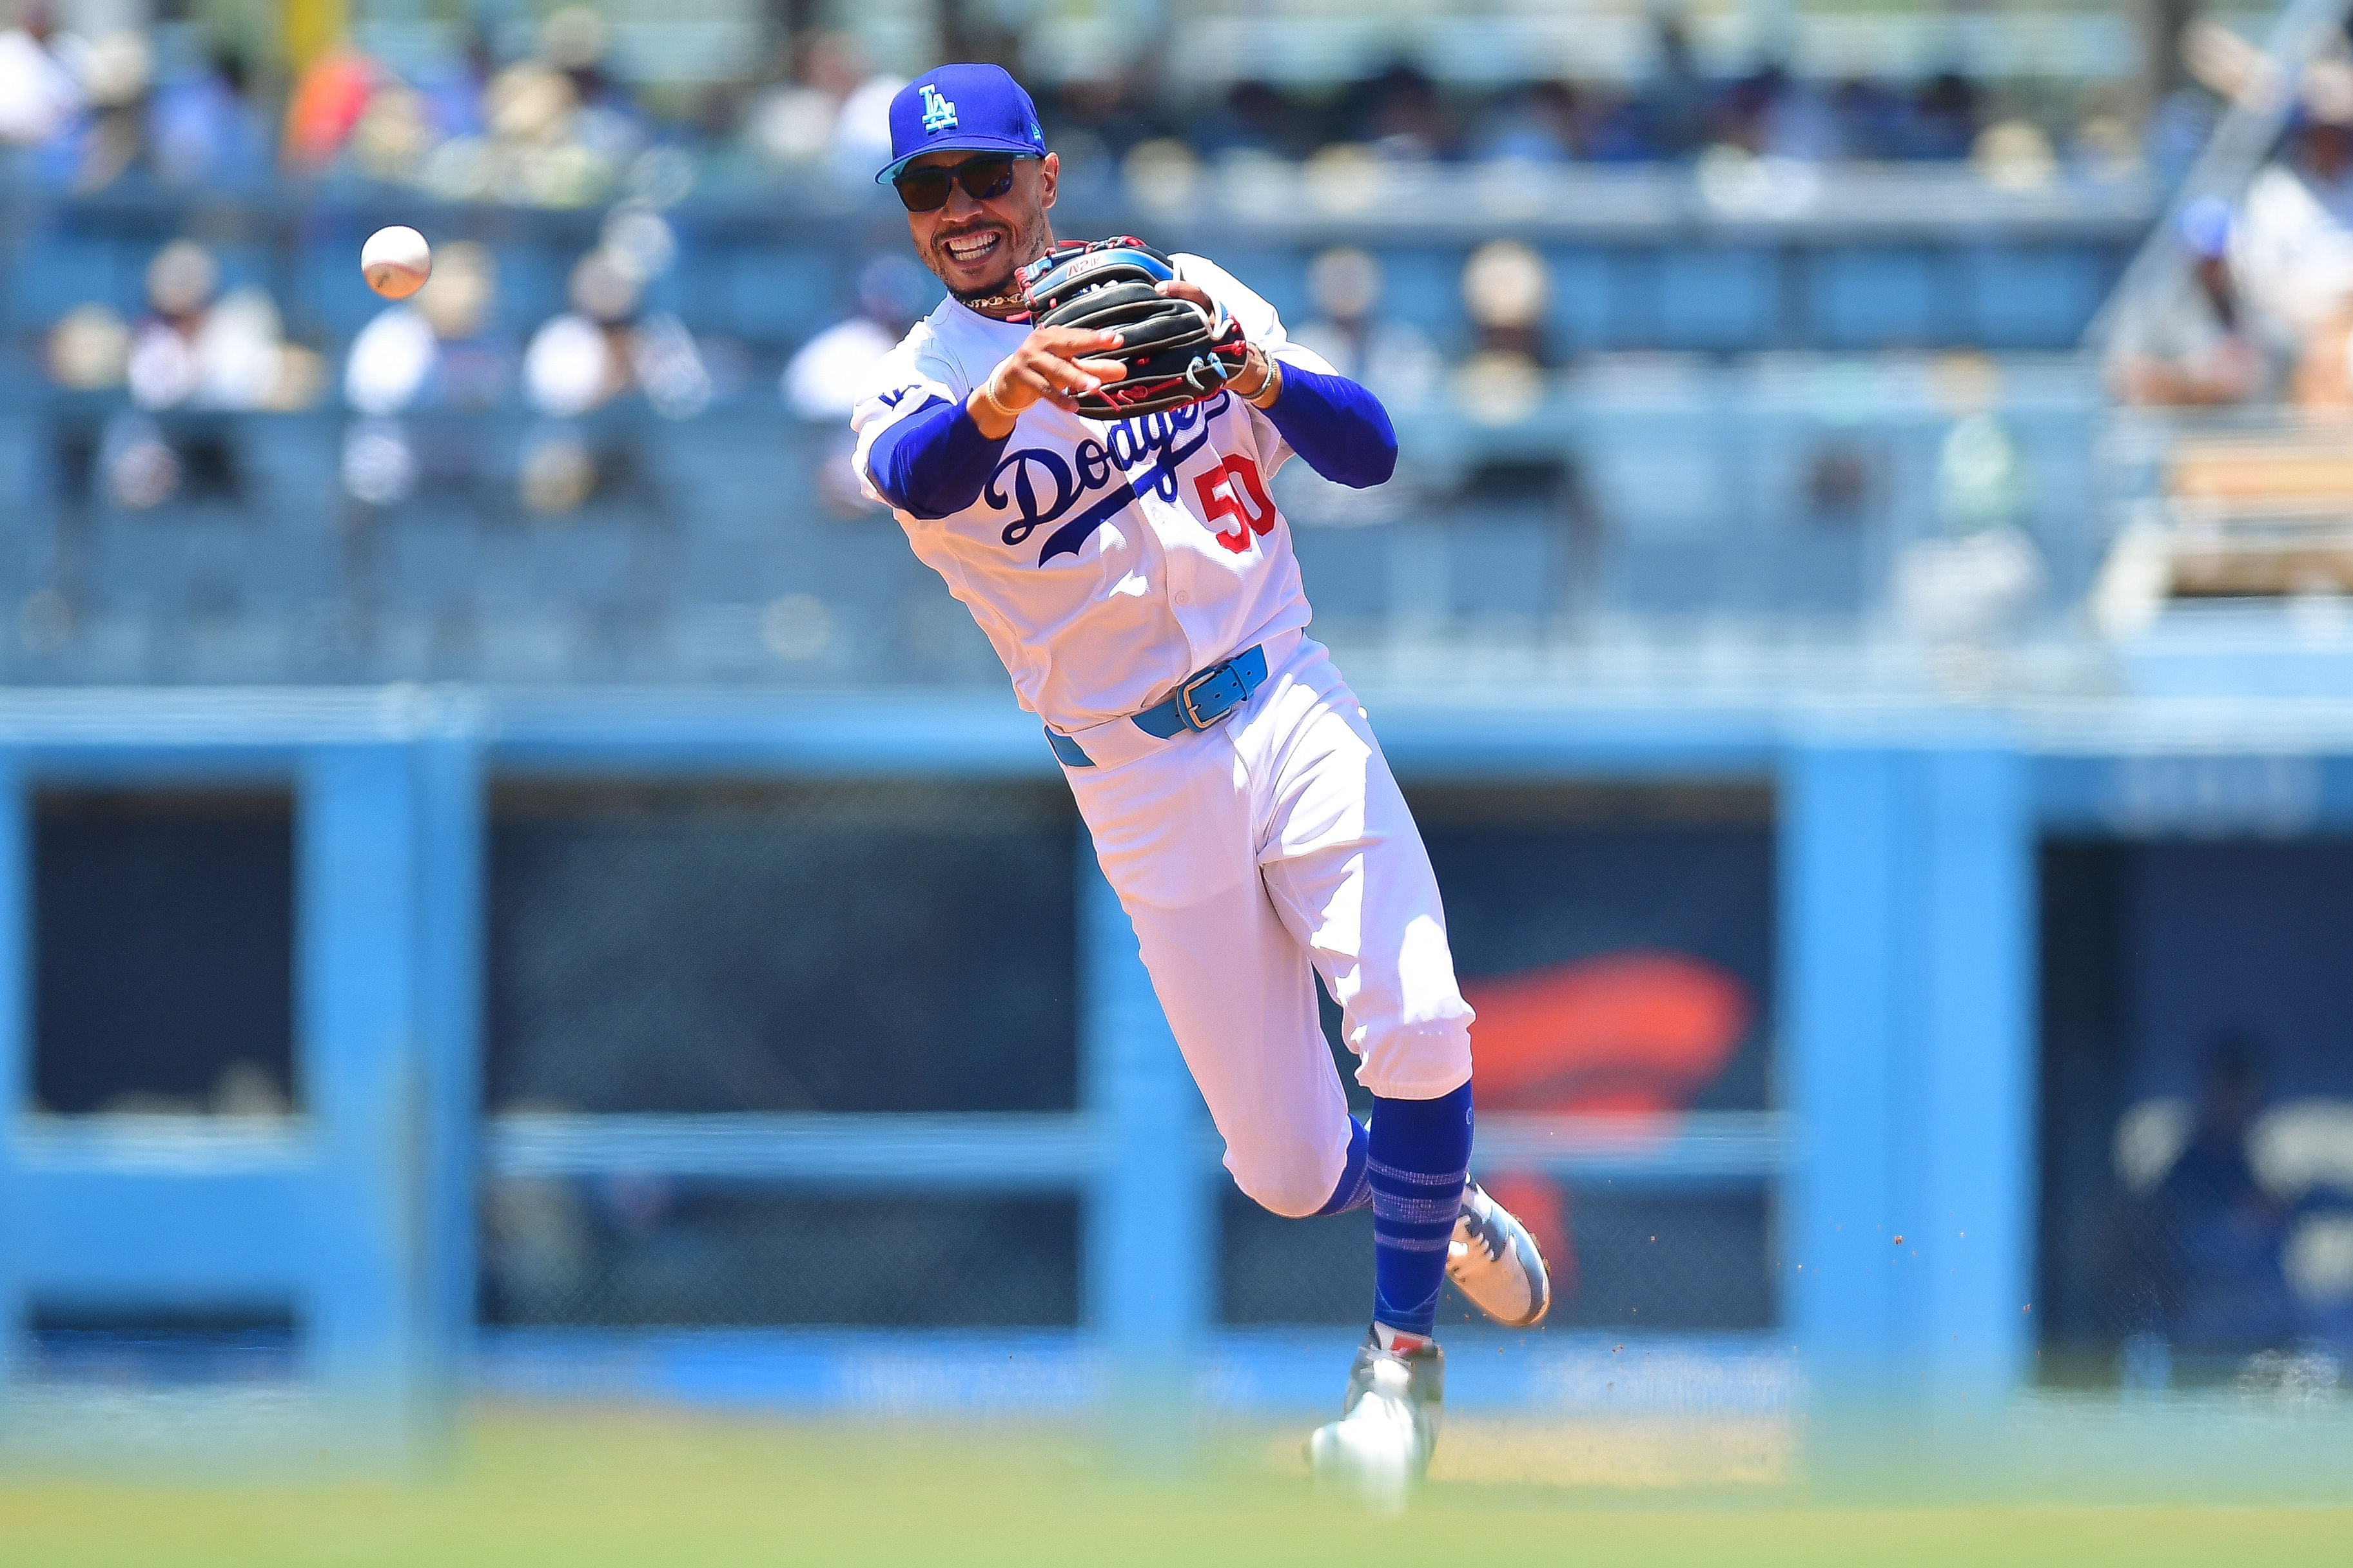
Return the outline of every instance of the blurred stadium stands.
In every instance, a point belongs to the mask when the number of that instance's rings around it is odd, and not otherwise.
[[[2353,785],[2353,642],[2335,296],[2263,344],[2253,202],[2189,223],[2195,161],[2273,18],[2233,9],[2156,37],[2111,7],[1593,7],[877,4],[427,16],[417,6],[290,7],[283,37],[186,18],[94,34],[71,7],[0,37],[0,84],[48,83],[0,127],[0,1050],[29,1110],[0,1129],[0,1454],[37,1450],[75,1389],[249,1384],[272,1413],[309,1374],[396,1439],[436,1430],[449,1386],[778,1407],[1066,1411],[1175,1358],[1208,1405],[1260,1415],[1324,1404],[1361,1301],[1361,1226],[1284,1227],[1230,1194],[1056,773],[970,620],[847,479],[841,382],[936,297],[871,174],[876,96],[944,52],[1006,58],[1033,81],[1069,167],[1057,226],[1207,251],[1390,403],[1404,442],[1392,486],[1342,493],[1294,464],[1275,481],[1324,637],[1371,702],[1428,836],[1482,1029],[1482,1163],[1547,1231],[1565,1277],[1553,1327],[1459,1357],[1458,1403],[1504,1412],[1792,1414],[1807,1397],[1883,1397],[1915,1414],[2017,1388],[2246,1386],[2299,1400],[2334,1386],[2353,1291],[2342,946]],[[2327,131],[2341,39],[2255,148],[2353,221]],[[355,277],[364,236],[399,221],[432,237],[439,270],[414,308],[386,309]],[[2156,325],[2102,310],[2170,242],[2197,286]]]
[[[713,205],[634,215],[675,258],[644,289],[652,314],[691,333],[705,390],[656,419],[642,387],[563,416],[538,412],[518,363],[580,258],[611,248],[612,220],[447,211],[447,232],[491,239],[496,278],[464,343],[480,373],[462,394],[448,365],[421,397],[373,412],[349,358],[376,309],[349,283],[349,252],[390,207],[206,206],[222,299],[258,286],[279,298],[289,359],[317,343],[306,408],[230,408],[199,393],[167,404],[124,384],[125,340],[100,323],[137,320],[150,263],[191,220],[182,203],[19,206],[10,310],[50,377],[26,363],[0,421],[0,470],[23,520],[5,568],[22,626],[5,657],[13,679],[48,681],[494,680],[990,681],[994,663],[839,476],[839,416],[780,421],[774,387],[790,351],[846,311],[857,271],[892,242],[888,215],[847,218],[860,244],[810,242],[807,208]],[[1646,629],[1851,645],[1886,631],[1905,547],[1959,527],[2016,526],[2034,542],[2036,582],[1988,611],[1999,622],[2051,625],[2079,600],[2105,540],[2091,453],[2102,407],[2095,378],[2068,355],[2147,218],[2145,193],[2099,211],[1987,213],[2004,200],[1956,175],[1957,207],[1750,221],[1707,214],[1689,174],[1660,173],[1557,180],[1564,219],[1508,225],[1535,280],[1521,353],[1493,350],[1462,280],[1484,225],[1351,220],[1247,220],[1236,234],[1116,206],[1091,223],[1211,246],[1322,342],[1376,328],[1393,349],[1371,363],[1406,432],[1402,479],[1379,497],[1343,495],[1300,470],[1281,485],[1332,637],[1495,637],[1577,649],[1641,640]],[[1366,328],[1319,311],[1311,261],[1356,257],[1374,279]],[[815,492],[828,504],[786,511],[774,498]]]

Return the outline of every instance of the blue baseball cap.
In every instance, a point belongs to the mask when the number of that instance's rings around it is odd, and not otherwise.
[[[916,79],[893,97],[889,109],[892,159],[877,175],[877,183],[890,183],[913,158],[935,151],[991,151],[1037,158],[1046,151],[1037,111],[1029,94],[999,66],[975,63],[945,65]]]
[[[2195,198],[2183,208],[2177,220],[2180,238],[2195,257],[2201,259],[2213,259],[2228,254],[2233,223],[2230,204],[2216,195],[2209,195]]]

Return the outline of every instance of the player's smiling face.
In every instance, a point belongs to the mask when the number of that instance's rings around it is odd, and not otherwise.
[[[957,298],[970,302],[1012,292],[1014,269],[1043,254],[1053,240],[1046,211],[1054,204],[1059,173],[1059,157],[1050,153],[1043,159],[1025,158],[1014,162],[1012,187],[1001,197],[976,201],[959,182],[950,181],[947,204],[932,212],[907,214],[912,238],[921,258]],[[971,152],[944,151],[927,153],[912,161],[911,166],[955,166],[976,155]]]

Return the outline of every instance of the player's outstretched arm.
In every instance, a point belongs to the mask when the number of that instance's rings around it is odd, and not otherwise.
[[[1072,409],[1076,396],[1125,375],[1124,365],[1086,356],[1120,345],[1117,333],[1066,329],[1039,329],[994,369],[987,382],[957,404],[938,398],[889,426],[876,437],[868,455],[869,478],[892,506],[919,519],[936,520],[955,515],[976,502],[1020,413],[1042,401]]]
[[[1294,452],[1324,478],[1350,488],[1372,488],[1387,481],[1394,473],[1398,452],[1396,433],[1383,405],[1369,390],[1348,378],[1277,361],[1252,344],[1248,364],[1230,384],[1234,392],[1265,413]],[[1158,284],[1158,291],[1211,308],[1210,297],[1197,284],[1180,279]]]
[[[1363,385],[1341,375],[1307,370],[1293,364],[1279,364],[1280,391],[1264,411],[1293,450],[1322,477],[1352,489],[1368,489],[1386,482],[1394,474],[1398,448],[1394,428],[1380,401]]]

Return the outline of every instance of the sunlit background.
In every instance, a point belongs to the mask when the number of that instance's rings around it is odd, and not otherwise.
[[[939,60],[997,59],[1034,91],[1063,172],[1056,229],[1208,254],[1390,407],[1403,447],[1396,480],[1358,494],[1291,464],[1273,484],[1324,639],[1369,703],[1430,845],[1477,1028],[1481,1176],[1546,1238],[1560,1297],[1544,1330],[1502,1335],[1450,1296],[1451,1418],[1428,1508],[1622,1498],[2308,1501],[2353,1497],[2353,66],[2344,5],[1297,0],[0,0],[0,1511],[67,1562],[110,1529],[192,1545],[240,1492],[103,1509],[43,1478],[423,1479],[445,1542],[554,1559],[634,1466],[695,1509],[702,1546],[794,1541],[791,1486],[920,1518],[935,1478],[1066,1473],[1200,1477],[1281,1510],[1368,1311],[1369,1219],[1276,1221],[1234,1192],[1054,765],[982,637],[851,475],[847,416],[861,375],[941,296],[881,189],[890,94]],[[434,279],[403,305],[361,286],[361,240],[396,222],[434,242]],[[311,1495],[267,1494],[290,1563],[341,1519]],[[874,1470],[912,1432],[945,1456]]]

